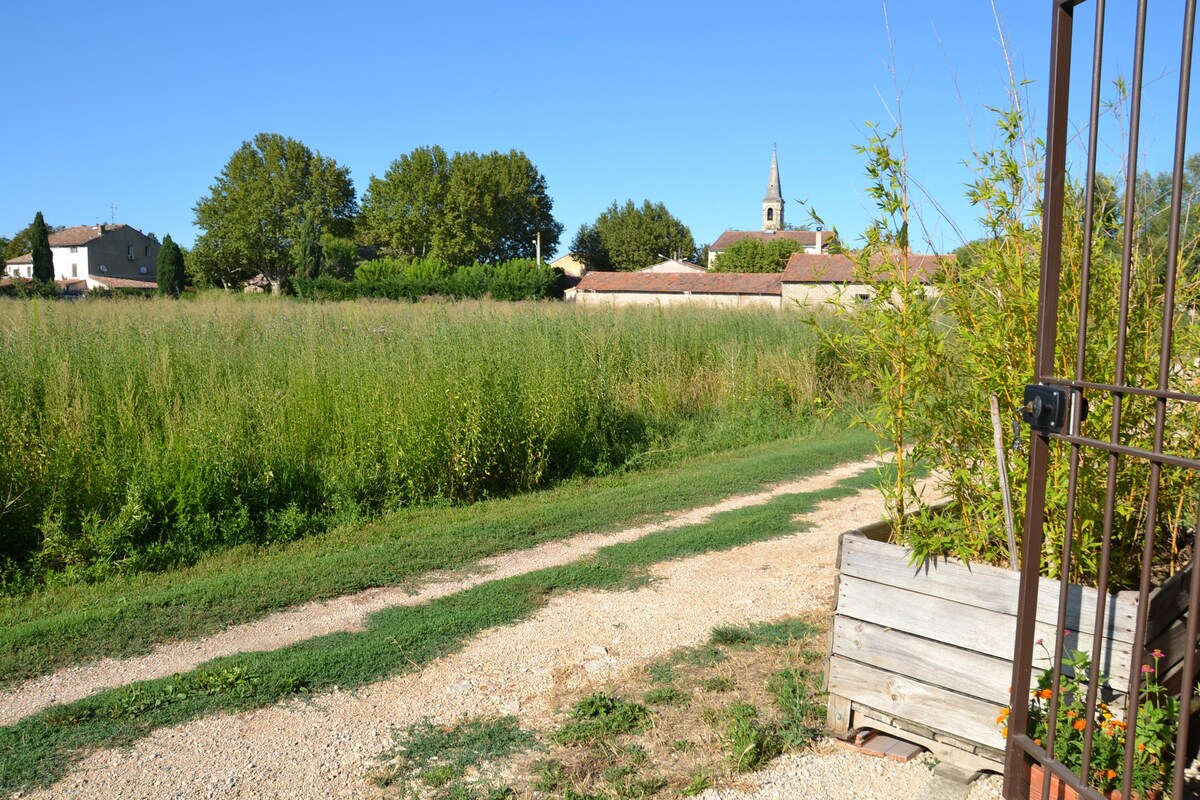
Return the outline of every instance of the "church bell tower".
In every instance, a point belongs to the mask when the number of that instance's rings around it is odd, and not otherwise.
[[[762,203],[762,230],[767,231],[775,231],[783,229],[784,223],[784,201],[781,194],[780,182],[776,151],[773,151],[769,180],[766,195]]]

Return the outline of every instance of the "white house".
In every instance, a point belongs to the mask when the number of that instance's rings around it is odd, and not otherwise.
[[[51,234],[49,238],[53,260],[55,282],[85,280],[88,289],[105,288],[157,288],[157,262],[160,246],[158,241],[125,224],[106,225],[102,223],[94,226],[77,226]],[[7,274],[13,277],[32,278],[32,254],[28,253],[6,262]]]

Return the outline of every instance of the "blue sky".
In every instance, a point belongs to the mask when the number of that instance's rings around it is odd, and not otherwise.
[[[698,242],[712,242],[724,229],[757,228],[773,145],[777,144],[789,222],[802,222],[801,199],[852,240],[870,218],[862,158],[853,152],[870,120],[886,122],[894,101],[883,4],[877,0],[745,4],[702,2],[506,3],[314,2],[94,3],[17,3],[6,12],[6,79],[0,83],[0,99],[11,114],[0,135],[0,235],[12,235],[42,210],[50,224],[75,225],[114,220],[190,245],[196,236],[192,208],[241,142],[264,130],[292,136],[350,168],[359,195],[394,159],[420,145],[439,144],[449,151],[522,149],[545,174],[566,248],[574,231],[615,200],[661,201],[690,227]],[[962,197],[972,142],[985,146],[993,137],[989,106],[1005,103],[1006,67],[989,0],[892,1],[886,9],[902,88],[906,137],[913,173],[956,224],[944,223],[928,202],[920,209],[938,251],[961,244],[954,227],[975,235],[975,213]],[[1159,2],[1150,28],[1150,99],[1163,101],[1147,112],[1144,167],[1167,169],[1172,147],[1180,4]],[[1026,78],[1034,131],[1044,133],[1051,0],[994,0],[1017,71]],[[1110,1],[1109,70],[1130,75],[1132,2]],[[1116,133],[1106,136],[1104,154],[1110,169],[1119,163],[1122,145]]]

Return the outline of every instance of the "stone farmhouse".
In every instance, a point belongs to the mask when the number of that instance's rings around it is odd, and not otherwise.
[[[101,225],[71,227],[50,235],[55,280],[65,291],[126,288],[157,289],[157,262],[160,246],[158,241],[125,224]],[[16,278],[32,278],[32,254],[28,253],[6,262],[7,275]]]

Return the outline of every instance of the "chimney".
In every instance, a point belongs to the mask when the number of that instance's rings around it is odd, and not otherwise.
[[[815,251],[818,255],[823,252],[822,247],[822,230],[819,226],[815,232]]]
[[[102,234],[105,233],[105,225],[104,223],[100,223],[96,226],[98,231],[98,232]]]

